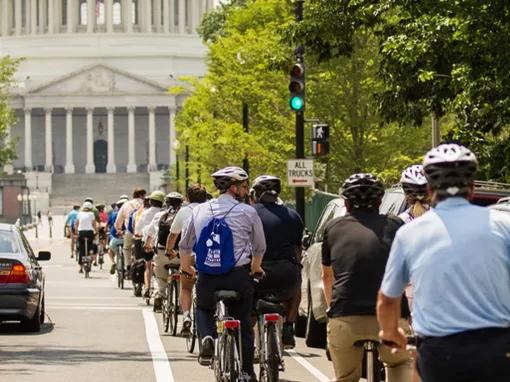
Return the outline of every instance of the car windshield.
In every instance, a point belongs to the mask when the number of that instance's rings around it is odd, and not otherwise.
[[[19,247],[13,232],[9,231],[0,231],[0,253],[18,253],[19,251]]]

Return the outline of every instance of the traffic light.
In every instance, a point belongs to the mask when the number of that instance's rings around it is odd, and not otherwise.
[[[312,128],[312,154],[315,156],[321,156],[329,154],[329,125],[325,124],[314,124]]]
[[[304,109],[305,103],[305,68],[303,63],[297,62],[299,63],[294,64],[291,70],[290,74],[291,76],[289,88],[291,94],[290,101],[290,105],[293,111],[300,111]]]

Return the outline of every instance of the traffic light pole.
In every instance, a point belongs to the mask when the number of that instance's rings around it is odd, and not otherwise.
[[[296,159],[305,159],[304,146],[304,123],[305,125],[304,107],[303,109],[296,111],[296,124],[295,128],[296,152]],[[305,220],[305,192],[303,187],[296,187],[295,190],[296,206],[296,210],[304,222]],[[303,18],[303,0],[297,0],[295,3],[295,17],[297,22],[301,22]],[[295,49],[296,58],[297,62],[304,64],[304,54],[305,50],[303,46],[301,45]]]
[[[249,111],[248,104],[244,102],[243,101],[242,119],[243,125],[243,129],[245,133],[249,133]],[[246,172],[248,175],[250,170],[249,167],[249,161],[248,156],[245,152],[245,156],[243,160],[243,168]]]

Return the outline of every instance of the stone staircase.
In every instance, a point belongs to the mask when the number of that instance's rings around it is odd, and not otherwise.
[[[119,173],[117,174],[53,174],[52,179],[52,190],[50,198],[50,208],[56,213],[61,210],[69,211],[73,204],[81,204],[85,197],[89,196],[93,198],[95,203],[102,203],[109,204],[118,200],[121,194],[126,194],[131,198],[133,187],[142,187],[149,191],[150,181],[149,174],[135,174]]]

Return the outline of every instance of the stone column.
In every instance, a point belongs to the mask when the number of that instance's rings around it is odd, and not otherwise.
[[[207,0],[207,11],[209,11],[213,9],[214,7],[214,0]]]
[[[170,4],[169,8],[170,16],[169,23],[170,23],[169,27],[169,31],[172,33],[176,32],[176,0],[168,0]]]
[[[113,0],[105,0],[105,15],[106,29],[107,33],[112,33],[113,31]]]
[[[179,0],[178,5],[178,30],[179,34],[185,34],[186,32],[186,4],[185,0]]]
[[[199,15],[200,7],[198,1],[192,1],[191,4],[191,33],[195,34],[197,33],[197,29],[199,25]]]
[[[159,33],[161,32],[161,26],[162,21],[161,20],[162,16],[161,1],[159,0],[155,0],[154,7],[154,23],[153,30]]]
[[[176,162],[176,154],[173,143],[176,141],[175,120],[175,111],[172,107],[169,110],[169,123],[170,153],[170,166],[175,164]]]
[[[2,0],[1,9],[1,25],[2,27],[0,32],[2,36],[8,36],[9,34],[9,15],[10,17],[9,10],[9,0]]]
[[[94,33],[96,24],[96,0],[87,0],[87,33]]]
[[[21,35],[22,29],[22,0],[15,0],[15,10],[14,8],[15,16],[15,35]]]
[[[77,10],[76,8],[78,4],[76,0],[67,0],[67,8],[66,12],[67,26],[67,33],[74,33],[75,29],[75,13]]]
[[[31,0],[30,7],[30,21],[31,21],[30,25],[30,30],[31,34],[37,34],[37,0]]]
[[[25,158],[25,169],[28,171],[32,171],[33,164],[32,163],[32,136],[31,131],[32,133],[31,124],[31,110],[32,109],[28,108],[24,110],[25,114],[25,139],[24,144]]]
[[[52,138],[52,108],[49,109],[45,109],[45,171],[49,172],[53,172],[53,161]]]
[[[145,20],[145,32],[149,33],[153,31],[152,22],[152,0],[147,0],[146,3],[146,7],[144,12]]]
[[[54,0],[47,0],[48,2],[48,33],[51,34],[55,32],[56,16],[57,12],[56,11],[56,5]]]
[[[39,0],[39,16],[38,20],[39,34],[43,34],[45,33],[46,23],[46,15],[47,5],[46,0]]]
[[[30,34],[31,18],[31,8],[32,0],[26,0],[25,7],[25,29],[24,33],[26,34]]]
[[[114,108],[107,108],[107,114],[108,144],[108,154],[107,173],[116,173],[115,154],[115,134],[114,127],[115,129],[114,122]]]
[[[170,24],[170,0],[163,0],[163,33],[167,33],[171,31]]]
[[[135,155],[135,108],[133,107],[128,107],[128,156],[127,173],[136,173],[137,169]]]
[[[126,4],[125,9],[125,17],[124,24],[125,32],[129,33],[133,32],[133,28],[132,13],[133,5],[131,0],[128,0],[124,3]]]
[[[154,171],[157,169],[156,156],[156,147],[155,114],[155,107],[148,107],[149,117],[148,123],[149,127],[149,156],[148,171]]]
[[[87,130],[86,133],[86,146],[87,150],[86,155],[86,163],[85,172],[88,174],[95,172],[95,168],[93,156],[93,114],[94,108],[87,108],[86,125]]]
[[[5,173],[9,175],[13,174],[13,166],[11,162],[6,162],[3,168],[3,169]],[[6,136],[4,142],[5,145],[9,144],[11,141],[11,127],[12,126],[8,125],[6,127]]]
[[[73,149],[74,145],[73,144],[73,108],[67,108],[66,111],[66,156],[65,173],[70,174],[75,173],[75,169],[73,155],[74,157]]]

